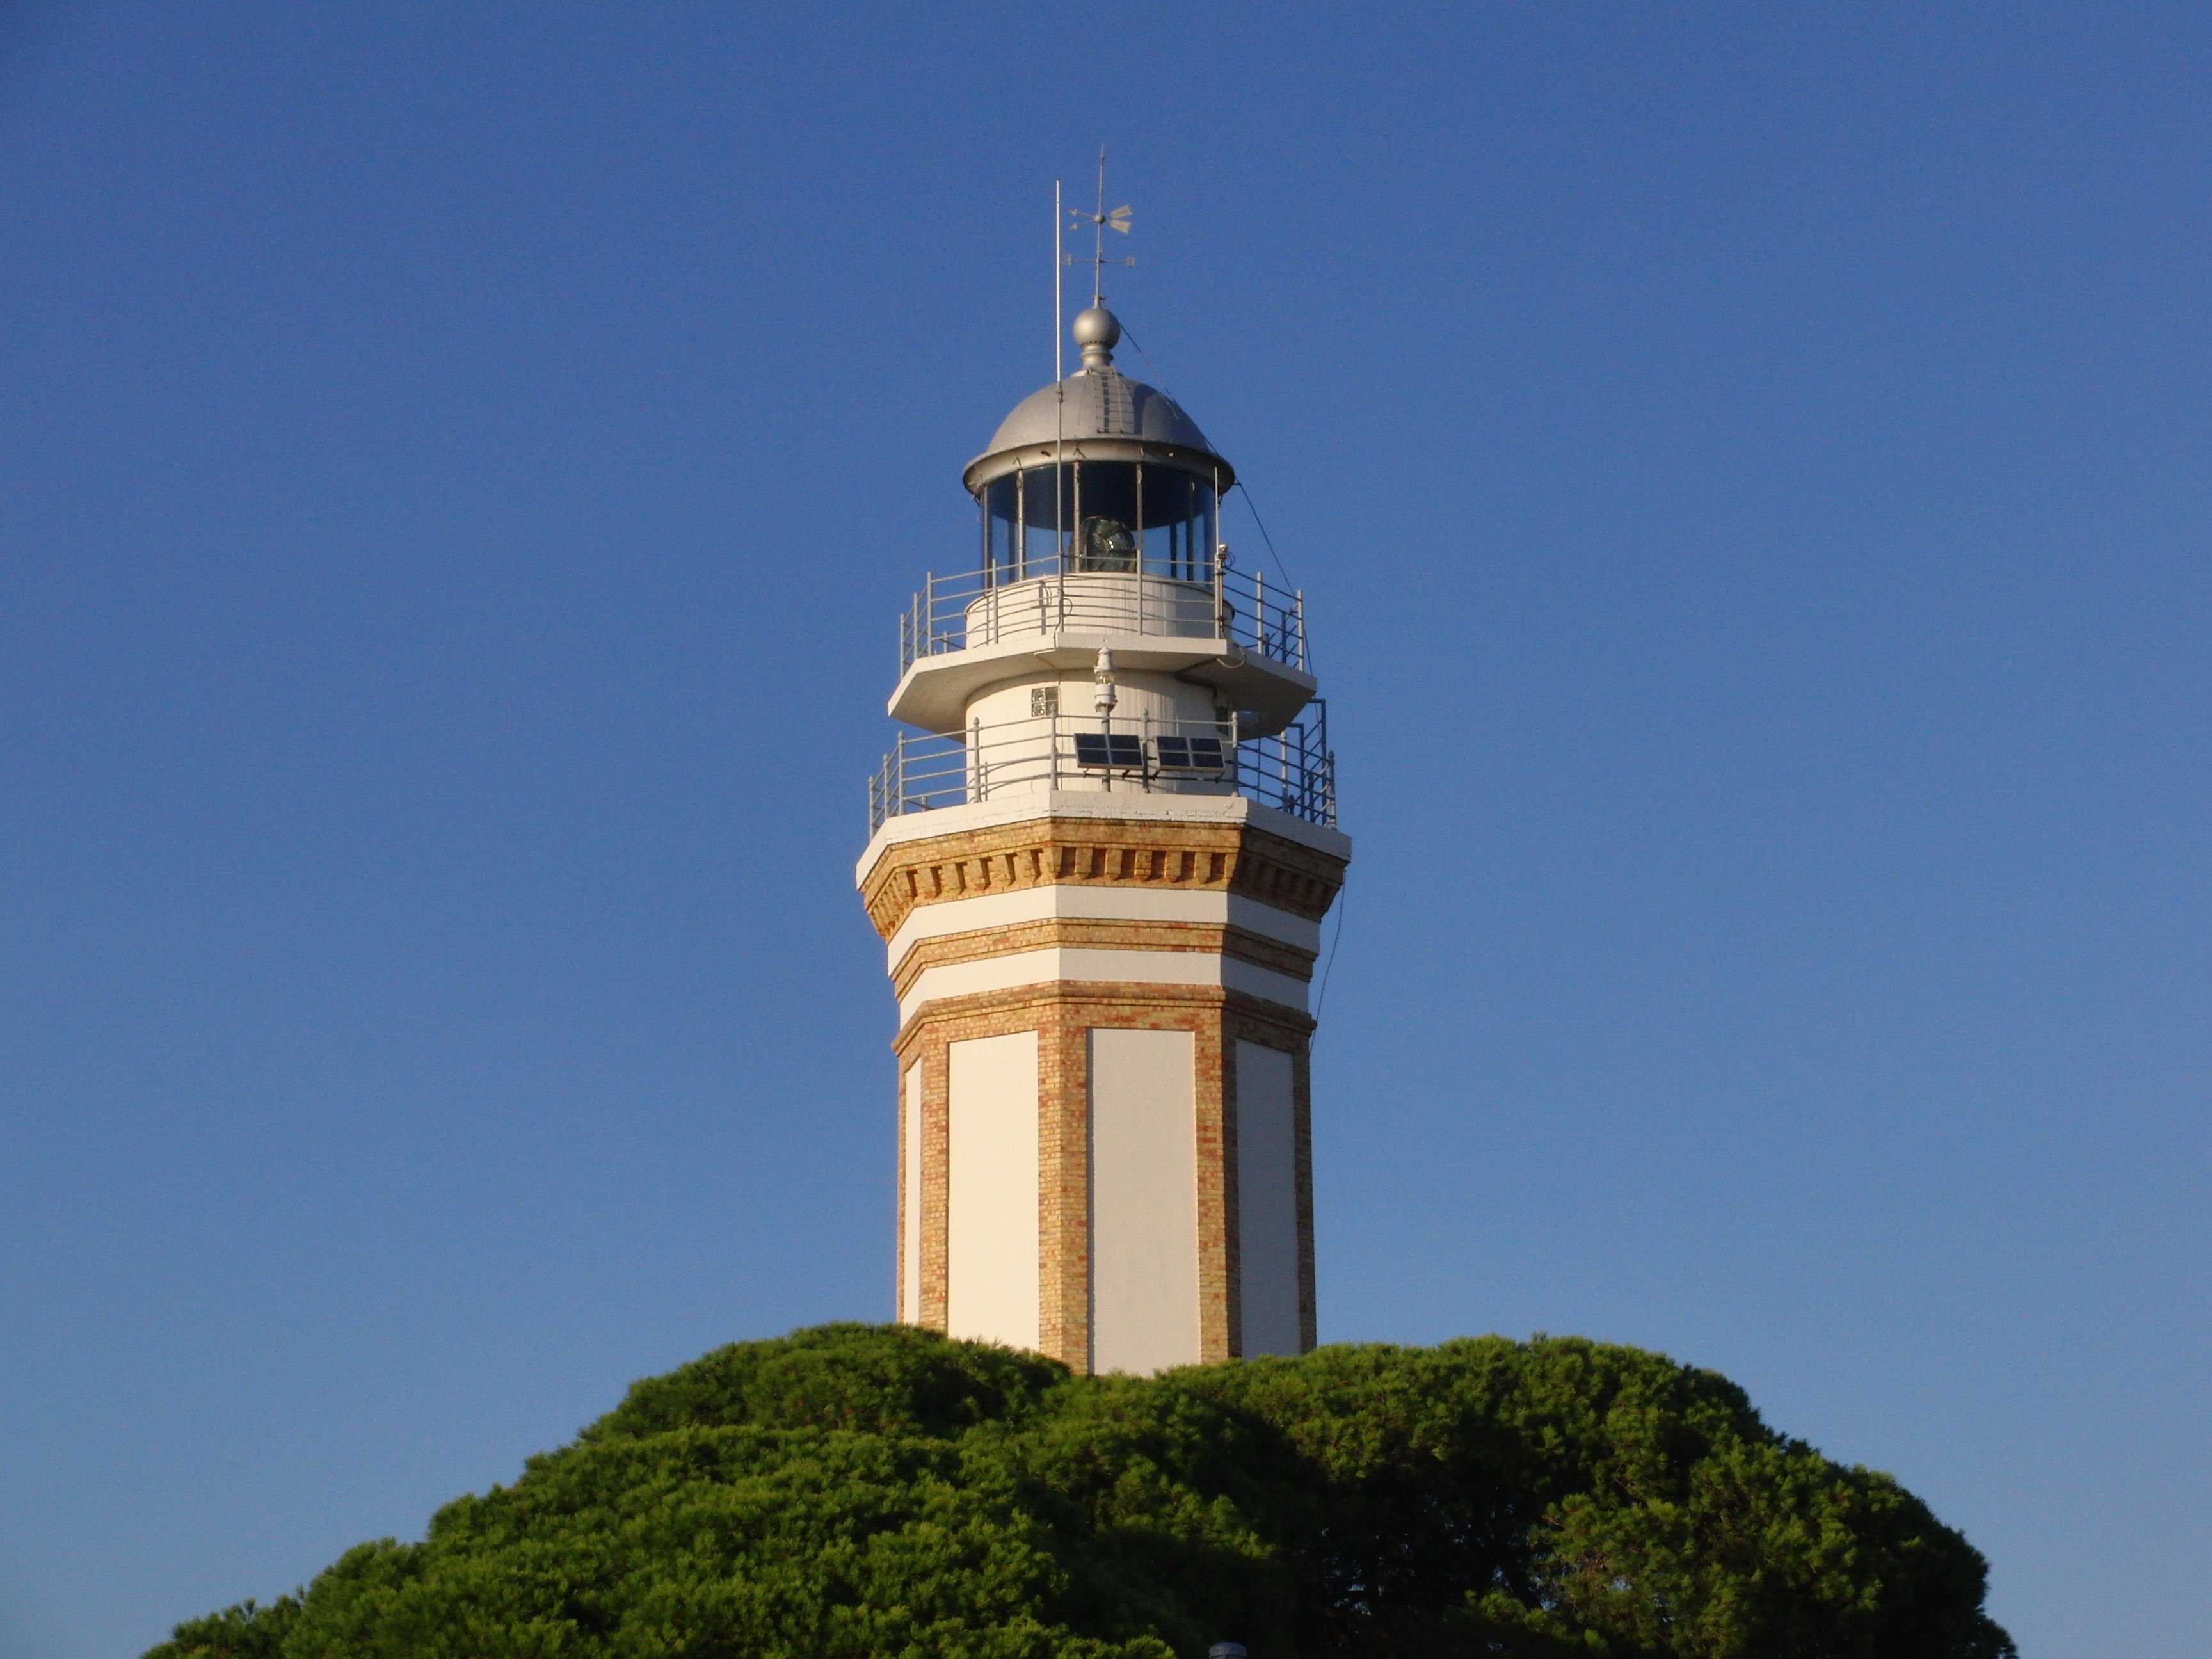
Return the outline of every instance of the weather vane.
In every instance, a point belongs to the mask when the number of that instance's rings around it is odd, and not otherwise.
[[[1126,235],[1131,232],[1132,208],[1126,204],[1107,210],[1105,188],[1106,148],[1102,144],[1098,163],[1097,210],[1088,215],[1079,210],[1068,210],[1070,228],[1079,228],[1087,222],[1094,228],[1094,255],[1091,262],[1094,269],[1093,306],[1103,303],[1103,270],[1109,263],[1132,268],[1137,264],[1133,257],[1109,260],[1103,253],[1103,234],[1108,228]],[[1074,256],[1062,253],[1063,263],[1072,266],[1076,261]]]

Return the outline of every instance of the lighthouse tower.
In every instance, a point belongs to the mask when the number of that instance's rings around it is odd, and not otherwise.
[[[1303,599],[1235,564],[1217,529],[1231,467],[1176,402],[1113,367],[1121,325],[1098,304],[1074,319],[1082,368],[1020,403],[963,477],[980,510],[979,552],[963,573],[927,579],[901,623],[900,677],[889,712],[922,734],[902,737],[872,787],[872,836],[856,874],[899,1000],[897,1308],[902,1321],[1054,1355],[1079,1370],[1150,1373],[1172,1365],[1310,1349],[1316,1340],[1309,1088],[1310,990],[1323,917],[1339,890],[1351,848],[1336,827],[1332,757],[1307,659]]]

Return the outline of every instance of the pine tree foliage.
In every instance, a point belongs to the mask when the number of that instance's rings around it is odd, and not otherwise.
[[[729,1346],[632,1389],[621,1406],[507,1486],[445,1506],[421,1542],[362,1544],[295,1595],[187,1622],[146,1659],[1191,1659],[1217,1639],[1243,1640],[1256,1659],[1356,1659],[1415,1654],[1589,1659],[2014,1659],[2010,1639],[1983,1613],[1984,1559],[1887,1475],[1838,1465],[1768,1429],[1733,1383],[1645,1352],[1575,1340],[1469,1339],[1427,1350],[1366,1345],[1139,1378],[1073,1376],[1053,1361],[907,1328],[842,1325]]]

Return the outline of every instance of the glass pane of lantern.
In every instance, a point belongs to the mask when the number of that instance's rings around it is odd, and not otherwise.
[[[1028,469],[1020,474],[1022,497],[1022,574],[1025,578],[1050,574],[1057,570],[1060,526],[1073,517],[1074,465]]]
[[[1178,581],[1204,580],[1196,534],[1194,494],[1201,486],[1188,474],[1172,468],[1153,465],[1143,468],[1140,507],[1146,572]]]
[[[1138,565],[1136,467],[1131,463],[1095,462],[1081,465],[1078,483],[1079,489],[1078,546],[1074,568],[1088,573],[1134,573]]]
[[[984,488],[982,507],[984,520],[983,568],[986,585],[1018,580],[1018,487],[1016,475],[1009,474],[996,479]]]

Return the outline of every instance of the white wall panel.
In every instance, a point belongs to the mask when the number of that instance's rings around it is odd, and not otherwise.
[[[1035,1350],[1039,1341],[1038,1041],[1036,1032],[1027,1031],[949,1044],[950,1161],[948,1200],[947,1326],[950,1334]]]
[[[1058,980],[1224,986],[1303,1012],[1308,1001],[1308,980],[1266,969],[1238,958],[1205,951],[1163,951],[1103,947],[1048,947],[929,968],[919,974],[899,1004],[902,1025],[930,1000]]]
[[[1232,925],[1317,953],[1322,924],[1243,896],[1215,890],[1078,885],[1043,885],[915,905],[887,945],[889,969],[894,974],[913,945],[921,940],[989,927],[1003,927],[1054,917],[1182,921]]]
[[[920,1323],[921,1317],[922,1171],[923,1164],[922,1107],[922,1070],[920,1063],[908,1067],[903,1079],[902,1101],[902,1168],[901,1273],[899,1316],[903,1322]]]
[[[1199,1359],[1197,1168],[1194,1039],[1188,1032],[1100,1028],[1088,1032],[1092,1297],[1092,1368],[1146,1374]]]
[[[1293,1063],[1289,1052],[1239,1040],[1236,1052],[1243,1354],[1297,1354],[1301,1345],[1300,1293]]]

